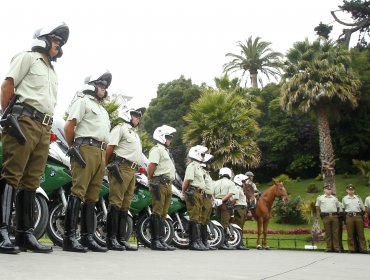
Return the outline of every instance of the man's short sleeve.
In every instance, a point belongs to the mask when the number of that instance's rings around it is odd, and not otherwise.
[[[193,181],[195,177],[195,166],[193,164],[189,164],[186,169],[184,180],[188,180]]]
[[[160,152],[158,148],[155,147],[151,149],[149,153],[149,157],[148,159],[149,163],[159,164],[160,158]]]
[[[69,114],[67,120],[71,120],[76,119],[76,123],[80,123],[83,118],[85,114],[86,105],[86,101],[82,98],[79,98],[75,100],[75,101],[70,107]]]
[[[119,144],[121,137],[121,125],[116,125],[112,130],[109,135],[109,145],[117,146]]]

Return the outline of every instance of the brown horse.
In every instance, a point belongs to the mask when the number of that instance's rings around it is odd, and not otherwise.
[[[267,245],[267,229],[269,221],[271,217],[271,211],[273,203],[276,197],[279,197],[286,201],[288,200],[288,196],[285,188],[283,183],[279,183],[275,183],[262,193],[261,197],[257,200],[256,207],[252,212],[254,218],[257,222],[258,228],[257,249],[262,250],[260,243],[261,228],[263,224],[263,234],[264,238],[263,247],[267,250],[270,248]]]

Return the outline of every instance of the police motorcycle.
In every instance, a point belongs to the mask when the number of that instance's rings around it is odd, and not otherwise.
[[[169,214],[173,220],[174,234],[172,244],[176,247],[180,249],[189,249],[189,237],[188,233],[189,217],[186,211],[186,206],[182,192],[182,180],[176,172],[176,177],[174,182],[172,185],[172,189],[173,195],[169,209]],[[208,242],[211,248],[218,249],[224,242],[224,230],[221,224],[216,220],[212,219],[207,227],[208,237],[209,235]]]

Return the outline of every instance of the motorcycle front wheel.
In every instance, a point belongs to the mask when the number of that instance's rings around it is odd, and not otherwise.
[[[97,223],[96,230],[94,234],[94,238],[97,243],[101,246],[106,246],[106,238],[107,234],[106,221],[107,217],[102,210],[101,212],[97,213]],[[129,240],[130,237],[133,231],[133,220],[131,216],[128,216],[127,221],[125,240]]]
[[[140,243],[149,248],[151,243],[150,240],[151,240],[150,223],[150,216],[146,215],[144,215],[139,221],[137,225],[137,237]],[[174,228],[171,220],[166,218],[165,223],[165,235],[164,240],[167,244],[171,244],[174,234]]]
[[[224,242],[225,237],[223,228],[219,226],[210,225],[209,239],[208,239],[210,247],[217,249],[220,247],[221,247]]]
[[[188,249],[189,247],[189,236],[187,230],[185,226],[185,222],[186,221],[182,220],[183,228],[182,230],[179,221],[176,220],[173,222],[174,234],[172,241],[172,244],[176,247],[180,249]]]
[[[235,228],[233,228],[233,233],[232,231],[229,237],[228,244],[231,246],[235,247],[240,244],[241,241],[242,243],[242,234],[240,230]]]

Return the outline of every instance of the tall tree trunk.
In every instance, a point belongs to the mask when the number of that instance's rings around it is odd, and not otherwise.
[[[330,133],[330,129],[327,114],[323,108],[319,108],[317,111],[317,115],[319,138],[320,154],[321,166],[322,164],[321,170],[325,186],[328,184],[332,186],[333,194],[336,194],[335,177],[335,161],[334,154],[331,137]]]
[[[258,88],[258,84],[257,77],[258,72],[255,70],[250,70],[250,75],[251,83],[253,88]]]

